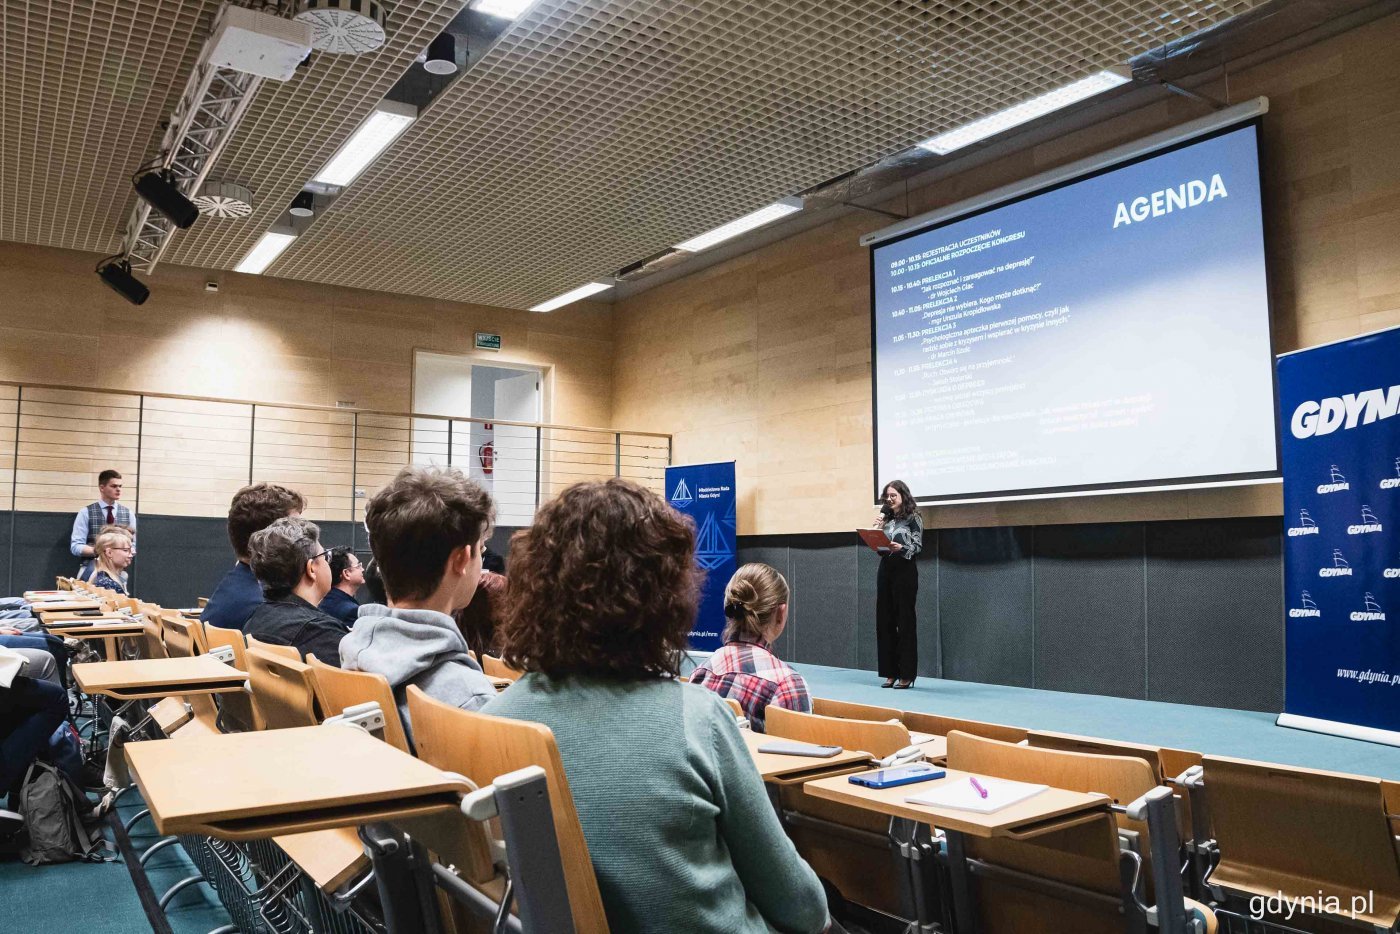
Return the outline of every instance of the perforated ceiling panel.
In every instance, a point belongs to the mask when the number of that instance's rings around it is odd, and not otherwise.
[[[271,274],[524,308],[776,200],[874,161],[945,129],[1055,87],[1247,9],[1251,2],[890,2],[886,0],[541,0],[275,265]]]
[[[757,208],[897,152],[927,137],[1244,12],[1259,0],[1148,2],[1102,0],[538,0],[269,271],[271,275],[524,308]],[[209,0],[5,0],[0,38],[0,238],[100,251],[114,250],[133,197],[127,177],[146,155],[189,72],[217,5]],[[392,5],[387,44],[364,56],[317,55],[291,82],[266,82],[214,173],[255,191],[255,213],[243,221],[205,220],[176,236],[164,261],[231,269],[463,3],[459,0],[400,0]]]
[[[117,250],[134,197],[129,176],[152,155],[212,25],[218,0],[2,0],[0,10],[0,239],[108,253]],[[177,234],[165,261],[225,268],[233,266],[288,205],[292,198],[442,28],[464,5],[466,0],[397,0],[390,18],[390,40],[379,52],[358,56],[317,55],[289,82],[266,81],[213,175],[246,185],[254,191],[255,211],[247,220],[204,219],[190,231]]]

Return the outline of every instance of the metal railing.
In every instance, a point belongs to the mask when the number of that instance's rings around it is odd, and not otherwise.
[[[672,443],[666,434],[342,408],[0,381],[0,503],[7,487],[12,512],[74,512],[95,499],[97,473],[111,467],[123,473],[123,501],[140,514],[224,517],[233,492],[251,481],[273,481],[298,489],[308,498],[308,519],[361,522],[365,501],[407,464],[458,466],[493,493],[501,526],[527,525],[539,505],[575,481],[622,476],[661,492]]]

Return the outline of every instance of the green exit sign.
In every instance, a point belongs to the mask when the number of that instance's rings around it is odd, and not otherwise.
[[[502,342],[501,335],[482,332],[475,332],[475,348],[483,350],[498,351],[501,349]]]

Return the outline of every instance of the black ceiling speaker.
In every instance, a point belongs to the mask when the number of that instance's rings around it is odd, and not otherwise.
[[[168,170],[148,172],[135,180],[135,188],[138,194],[154,208],[181,229],[188,229],[200,215],[197,206],[174,185],[172,173]]]
[[[150,290],[146,285],[132,275],[130,262],[123,258],[102,264],[97,270],[99,275],[112,289],[135,305],[142,305],[149,298]]]
[[[442,32],[429,45],[424,66],[425,70],[436,75],[449,75],[455,73],[458,69],[455,56],[455,41],[453,35],[447,32]]]

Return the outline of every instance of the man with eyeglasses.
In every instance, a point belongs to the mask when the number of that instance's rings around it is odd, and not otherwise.
[[[350,628],[317,607],[331,587],[330,549],[321,546],[318,526],[308,520],[297,517],[286,517],[253,534],[248,542],[251,567],[263,590],[264,602],[256,608],[243,628],[246,634],[265,642],[296,647],[303,657],[312,654],[327,664],[339,666],[339,642]]]
[[[347,626],[353,626],[358,616],[360,605],[355,595],[365,581],[364,567],[351,549],[345,545],[331,549],[328,556],[331,572],[332,586],[318,607],[324,612],[338,619]]]

